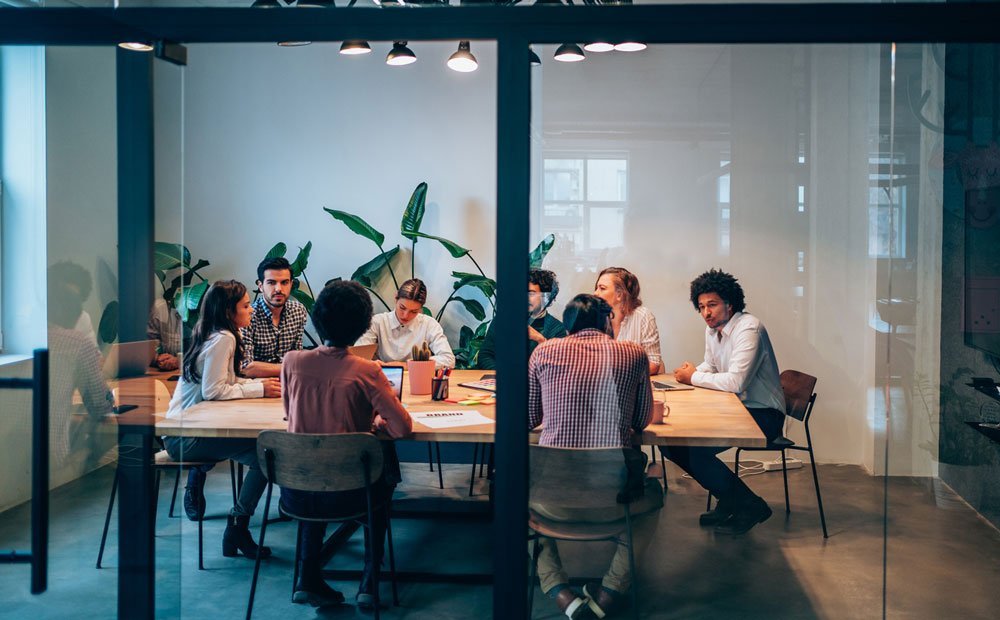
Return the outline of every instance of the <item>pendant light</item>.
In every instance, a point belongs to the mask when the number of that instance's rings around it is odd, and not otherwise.
[[[459,42],[458,50],[450,56],[447,62],[447,66],[451,69],[458,72],[470,72],[475,71],[478,67],[478,63],[475,57],[471,52],[470,47],[470,43],[467,39]]]
[[[615,45],[605,42],[592,42],[584,45],[583,49],[589,52],[600,53],[609,52],[615,50]]]
[[[614,48],[616,51],[627,52],[635,52],[644,50],[648,47],[645,43],[637,42],[623,42],[615,45]]]
[[[414,53],[406,45],[407,41],[394,41],[393,47],[386,57],[386,64],[393,66],[401,66],[414,63],[417,59]]]
[[[340,54],[349,55],[358,55],[367,54],[372,51],[370,46],[366,41],[358,40],[353,40],[349,41],[345,41],[341,44],[339,52]]]
[[[584,51],[575,43],[565,43],[561,45],[557,49],[554,55],[554,59],[561,62],[578,62],[585,59]]]
[[[147,52],[153,51],[153,47],[151,44],[144,42],[122,42],[117,45],[121,48],[130,51]]]
[[[541,61],[539,56],[534,52],[529,44],[529,62],[531,66],[537,66],[541,65]]]

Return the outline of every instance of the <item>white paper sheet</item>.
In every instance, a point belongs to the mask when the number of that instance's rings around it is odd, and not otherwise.
[[[436,429],[451,428],[496,423],[472,408],[464,410],[447,410],[428,412],[410,412],[413,420],[429,428]]]

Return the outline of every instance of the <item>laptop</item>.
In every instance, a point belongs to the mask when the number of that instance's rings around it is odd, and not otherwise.
[[[402,395],[404,367],[399,366],[383,366],[382,370],[392,387],[395,394],[400,401],[402,400]]]
[[[103,374],[108,379],[132,377],[144,375],[155,357],[159,343],[158,339],[124,343],[115,343],[111,345],[107,353],[103,367]]]
[[[689,390],[694,390],[693,386],[677,382],[678,381],[663,379],[665,380],[656,380],[652,381],[652,385],[653,389],[658,390],[678,391]]]
[[[378,344],[365,344],[367,345],[347,346],[348,352],[365,360],[374,360],[378,348]]]

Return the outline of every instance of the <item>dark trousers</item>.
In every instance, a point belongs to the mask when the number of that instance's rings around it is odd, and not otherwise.
[[[672,461],[717,498],[730,502],[742,497],[756,497],[731,469],[716,456],[730,447],[705,447],[661,446],[661,454]],[[777,410],[769,408],[748,408],[749,412],[769,442],[781,435],[785,415]]]
[[[285,512],[296,517],[317,518],[337,518],[363,513],[367,510],[367,501],[364,489],[342,492],[304,492],[282,488],[280,503]],[[387,522],[386,503],[391,499],[393,487],[381,479],[373,484],[373,529],[365,535],[365,568],[359,592],[370,593],[374,567],[380,565],[383,557]],[[298,543],[303,579],[307,580],[318,577],[321,566],[321,551],[325,537],[327,523],[323,522],[302,521]],[[367,525],[367,519],[364,515],[361,520]]]

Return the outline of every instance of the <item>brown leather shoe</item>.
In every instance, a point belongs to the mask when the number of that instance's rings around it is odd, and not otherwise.
[[[566,587],[554,598],[561,611],[569,618],[573,620],[580,620],[593,617],[586,601],[574,588]]]
[[[584,587],[584,593],[587,597],[587,603],[589,608],[597,618],[603,618],[617,607],[618,597],[614,593],[603,587],[600,582],[588,582]]]

